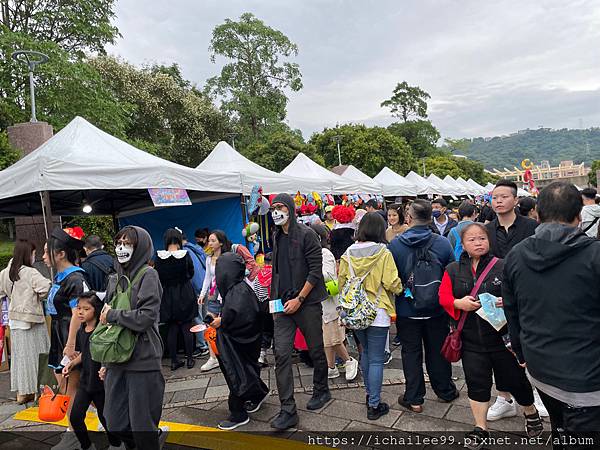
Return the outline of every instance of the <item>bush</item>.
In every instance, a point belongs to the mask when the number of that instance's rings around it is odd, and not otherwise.
[[[7,254],[5,253],[1,253],[0,256],[0,270],[2,270],[7,267],[9,262],[12,257],[12,253]]]

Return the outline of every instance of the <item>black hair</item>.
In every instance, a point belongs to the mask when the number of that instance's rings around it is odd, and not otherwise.
[[[405,214],[403,206],[400,204],[392,204],[387,208],[388,212],[391,210],[395,211],[398,214],[399,218],[399,225],[403,225],[405,222]]]
[[[572,223],[579,215],[583,207],[583,202],[581,194],[573,184],[562,182],[553,182],[542,190],[538,197],[537,211],[541,222],[555,222]]]
[[[324,248],[329,248],[329,230],[325,225],[313,223],[310,227],[318,236],[320,240],[321,247]]]
[[[459,206],[458,211],[458,216],[460,220],[461,220],[466,217],[471,217],[475,214],[477,210],[476,206],[471,203],[467,201],[463,201]]]
[[[374,199],[370,199],[365,203],[365,207],[371,207],[375,209],[378,209],[378,204],[376,200]]]
[[[78,301],[82,300],[87,301],[93,306],[94,310],[94,315],[98,323],[100,315],[104,305],[104,303],[100,300],[95,291],[87,291],[77,296]]]
[[[447,204],[446,200],[441,197],[439,197],[432,200],[431,204],[438,204],[445,208],[449,207],[448,206],[448,202]]]
[[[209,229],[207,228],[200,228],[196,230],[194,234],[195,238],[209,238],[207,237],[211,234]]]
[[[363,242],[387,243],[386,236],[386,223],[382,216],[376,212],[371,212],[364,215],[359,224],[356,236],[356,241]]]
[[[79,257],[79,252],[78,250],[68,246],[66,243],[52,236],[47,240],[48,252],[52,265],[55,266],[55,253],[65,252],[65,259],[73,265],[77,264]]]
[[[19,274],[20,269],[24,266],[28,267],[32,267],[31,255],[35,250],[36,248],[34,243],[25,239],[16,239],[11,266],[9,273],[9,279],[14,283],[20,279]]]
[[[222,246],[221,253],[223,253],[231,251],[232,244],[231,242],[227,237],[227,236],[224,231],[220,230],[214,230],[210,232],[209,236],[214,234],[220,244],[221,242]]]
[[[494,188],[495,189],[499,187],[510,187],[513,192],[513,196],[516,197],[518,196],[518,188],[515,182],[507,179],[500,179],[496,184]]]
[[[100,237],[96,235],[91,235],[87,237],[86,238],[84,242],[84,247],[91,250],[97,250],[102,248],[103,247],[103,243]]]
[[[524,197],[519,200],[519,201],[517,209],[521,216],[528,216],[529,212],[534,209],[535,209],[537,203],[535,199],[530,197]]]
[[[430,202],[426,200],[422,199],[415,199],[412,203],[410,207],[411,215],[414,220],[421,223],[428,223],[431,221],[432,213],[432,207]]]
[[[597,195],[597,191],[595,188],[589,187],[587,188],[586,188],[581,191],[581,195],[591,200],[595,200]]]
[[[137,247],[138,241],[137,233],[134,228],[130,226],[126,226],[119,231],[116,235],[114,239],[115,247],[120,239],[126,238],[131,244],[134,249]]]
[[[462,228],[460,232],[460,238],[461,242],[463,241],[463,237],[467,230],[468,231],[471,227],[476,227],[485,232],[486,235],[488,239],[489,242],[490,240],[490,234],[488,229],[483,223],[479,222],[474,222],[462,227]]]
[[[176,244],[180,250],[183,246],[182,237],[183,239],[182,233],[178,230],[174,228],[170,228],[166,230],[163,238],[164,242],[165,249],[167,249],[169,245]]]

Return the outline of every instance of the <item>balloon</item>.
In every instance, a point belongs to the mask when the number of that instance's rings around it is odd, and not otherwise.
[[[267,198],[263,196],[261,202],[260,200],[259,205],[258,214],[261,215],[265,215],[269,212],[270,206],[269,202]]]

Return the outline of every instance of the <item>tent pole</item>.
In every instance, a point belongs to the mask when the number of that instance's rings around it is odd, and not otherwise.
[[[240,196],[240,200],[242,217],[242,222],[245,227],[249,219],[247,216],[247,207],[244,195],[242,193]]]
[[[51,231],[52,223],[48,221],[52,221],[52,213],[50,199],[50,195],[49,191],[40,192],[40,197],[42,209],[42,214],[43,216],[46,239],[48,239],[50,235],[52,230]]]

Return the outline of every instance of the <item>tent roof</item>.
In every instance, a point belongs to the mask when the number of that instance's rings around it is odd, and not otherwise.
[[[426,177],[428,181],[440,187],[443,191],[442,190],[443,195],[453,195],[451,196],[459,195],[463,195],[461,189],[459,189],[453,185],[447,183],[433,173]]]
[[[41,213],[39,191],[51,191],[53,214],[81,214],[81,206],[84,196],[88,202],[94,202],[94,210],[106,214],[152,205],[147,188],[182,188],[200,193],[241,193],[240,180],[234,175],[226,177],[222,174],[196,170],[167,161],[136,148],[102,131],[80,117],[76,117],[64,128],[38,148],[8,168],[0,172],[0,216],[32,215]],[[189,195],[194,198],[200,195]]]
[[[467,182],[469,185],[473,186],[473,188],[477,190],[477,194],[485,194],[485,188],[478,183],[476,182],[472,179],[468,179]]]
[[[442,189],[419,175],[413,171],[412,171],[407,174],[405,178],[410,182],[416,185],[418,190],[418,195],[426,195],[443,194]]]
[[[363,186],[369,187],[370,189],[374,189],[377,193],[382,194],[383,192],[383,188],[381,184],[370,177],[352,165],[348,165],[345,169],[341,174],[338,174],[343,177],[361,184]]]
[[[315,180],[326,182],[327,188],[321,191],[333,194],[356,193],[364,193],[377,194],[378,189],[370,188],[359,183],[337,175],[321,166],[309,158],[303,153],[299,153],[289,165],[281,171],[281,174],[289,176],[307,179],[314,185]],[[318,191],[318,188],[313,188],[312,191]]]
[[[403,177],[385,166],[373,179],[383,185],[384,196],[394,197],[401,196],[417,196],[417,187],[412,183],[411,183]]]
[[[226,142],[220,141],[215,147],[211,153],[198,165],[196,169],[208,171],[217,174],[227,173],[232,172],[238,175],[242,185],[244,194],[249,196],[255,184],[262,186],[264,194],[268,194],[284,192],[293,192],[300,191],[304,192],[315,191],[322,191],[326,190],[328,185],[322,182],[315,186],[315,180],[310,181],[300,178],[285,176],[265,168],[255,163],[244,156],[237,151]]]
[[[458,183],[457,183],[455,179],[448,175],[445,176],[447,177],[444,177],[443,181],[447,184],[454,187],[456,190],[462,192],[458,195],[469,195],[470,192],[462,185]]]

